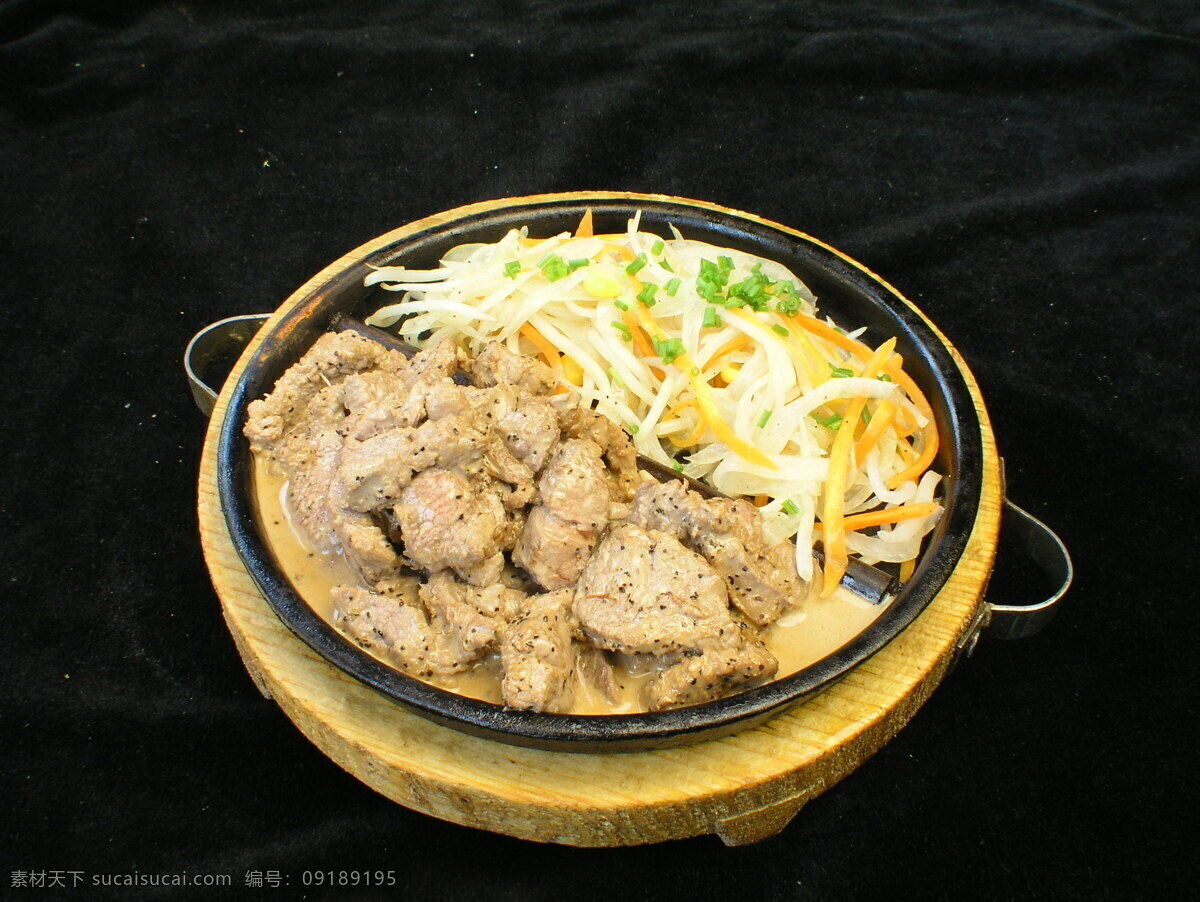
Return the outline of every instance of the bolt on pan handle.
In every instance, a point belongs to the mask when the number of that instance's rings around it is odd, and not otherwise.
[[[232,365],[263,324],[272,315],[263,313],[233,316],[213,323],[200,330],[190,340],[185,350],[183,360],[184,369],[195,403],[205,417],[210,417],[218,394],[204,379],[209,372],[218,369],[218,363],[227,368]]]
[[[1059,602],[1071,585],[1074,573],[1071,557],[1059,536],[1041,521],[1006,498],[1001,527],[1017,546],[1057,587],[1049,597],[1032,605],[1010,605],[986,603],[988,613],[987,628],[989,636],[1006,639],[1017,639],[1035,634],[1046,626],[1057,611]]]

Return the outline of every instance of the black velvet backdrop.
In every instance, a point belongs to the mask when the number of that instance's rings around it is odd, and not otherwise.
[[[20,888],[24,872],[232,874],[237,892],[124,890],[122,898],[299,898],[305,868],[394,868],[399,898],[558,899],[566,897],[840,899],[1178,898],[1192,881],[1197,594],[1189,573],[1196,527],[1198,245],[1200,5],[1107,0],[994,2],[750,3],[105,3],[0,2],[0,272],[3,276],[3,498],[0,898],[103,898],[93,889]],[[1012,643],[986,639],[897,737],[860,770],[806,807],[783,833],[751,848],[727,849],[711,837],[627,850],[582,850],[526,843],[437,821],[391,804],[326,760],[250,682],[237,657],[199,551],[194,496],[204,424],[184,386],[180,352],[197,328],[231,314],[270,310],[331,259],[396,225],[464,202],[586,187],[687,195],[755,212],[819,236],[879,272],[922,307],[964,354],[987,398],[1015,500],[1057,527],[1075,555],[1078,578],[1057,620],[1040,636]],[[290,874],[290,888],[242,889],[247,871]]]

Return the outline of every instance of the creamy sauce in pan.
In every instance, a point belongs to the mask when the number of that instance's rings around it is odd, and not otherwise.
[[[281,569],[298,593],[318,615],[336,628],[331,590],[339,584],[361,584],[356,574],[338,554],[317,552],[293,523],[288,510],[286,480],[269,472],[268,466],[256,458],[254,476],[259,512],[266,540]],[[819,573],[811,584],[802,612],[789,611],[776,623],[761,633],[767,646],[780,662],[776,679],[792,674],[828,655],[858,635],[886,609],[887,604],[874,607],[841,588],[826,599],[819,598]],[[636,672],[622,665],[616,671],[623,692],[616,706],[608,702],[596,688],[576,676],[574,714],[634,713],[642,710],[637,700],[641,688],[654,673],[654,669]],[[499,655],[491,654],[477,663],[471,671],[430,681],[453,693],[501,704]],[[420,579],[412,577],[411,593],[415,600]],[[382,654],[375,657],[392,666]]]

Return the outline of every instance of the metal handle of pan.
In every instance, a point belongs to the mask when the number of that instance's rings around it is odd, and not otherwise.
[[[270,315],[265,313],[233,316],[213,323],[200,330],[190,340],[185,350],[183,360],[184,369],[195,403],[205,417],[211,416],[220,386],[215,389],[205,381],[212,373],[231,366]]]
[[[1025,555],[1043,572],[1055,589],[1046,599],[1030,605],[987,604],[990,616],[989,635],[999,638],[1016,639],[1032,635],[1045,627],[1058,610],[1058,603],[1068,590],[1073,580],[1074,572],[1071,557],[1060,537],[1043,522],[1006,498],[1002,519],[1002,529]]]
[[[1005,497],[1002,515],[1002,536],[1011,540],[1010,548],[1021,553],[1040,569],[1055,588],[1045,599],[1029,605],[998,604],[984,601],[956,648],[953,663],[971,655],[984,629],[991,636],[1003,639],[1018,639],[1033,635],[1046,627],[1058,610],[1058,605],[1073,581],[1074,571],[1071,557],[1060,537],[1043,522]]]

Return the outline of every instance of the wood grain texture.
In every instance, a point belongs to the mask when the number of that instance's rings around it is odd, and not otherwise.
[[[258,592],[234,549],[223,516],[216,486],[216,441],[228,408],[228,392],[221,392],[208,428],[199,479],[198,512],[204,554],[231,634],[254,681],[327,756],[365,783],[401,805],[450,821],[531,840],[586,846],[632,845],[713,833],[732,846],[752,842],[781,830],[806,802],[843,779],[901,729],[935,689],[953,659],[955,648],[980,609],[996,548],[1002,505],[1000,468],[990,423],[976,383],[960,356],[930,322],[962,370],[980,417],[983,442],[983,495],[968,546],[947,584],[917,620],[882,650],[825,691],[760,726],[726,737],[677,748],[631,753],[586,754],[539,751],[474,737],[437,725],[408,712],[334,668],[310,650],[279,621]],[[298,289],[264,327],[264,333],[312,289],[379,247],[430,226],[513,203],[595,198],[665,200],[743,216],[812,239],[776,223],[706,203],[656,195],[589,192],[492,201],[438,214],[383,235],[337,260]],[[245,351],[226,384],[234,384],[258,341]],[[865,272],[866,268],[821,244]]]

